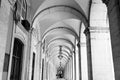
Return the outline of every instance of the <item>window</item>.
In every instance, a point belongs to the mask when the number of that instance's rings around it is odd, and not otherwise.
[[[22,18],[25,19],[26,18],[27,8],[26,2],[27,1],[23,0],[22,7]]]
[[[21,11],[21,4],[22,4],[21,0],[17,0],[17,10],[19,14]]]
[[[35,60],[35,53],[33,53],[33,57],[32,64],[32,76],[31,80],[34,80],[34,72]]]
[[[17,13],[20,17],[21,16],[22,19],[25,19],[26,18],[27,8],[26,0],[18,0],[16,1],[17,7],[16,5],[17,9]]]
[[[11,69],[10,80],[21,80],[21,76],[22,66],[22,61],[23,53],[23,49],[24,45],[19,39],[15,38],[14,43],[13,53],[12,58],[12,62]]]

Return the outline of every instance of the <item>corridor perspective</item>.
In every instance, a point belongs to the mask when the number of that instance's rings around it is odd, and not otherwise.
[[[120,80],[120,0],[0,0],[0,80]]]

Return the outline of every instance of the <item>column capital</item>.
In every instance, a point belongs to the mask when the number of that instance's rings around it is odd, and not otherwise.
[[[78,42],[77,45],[78,48],[80,48],[80,42]]]
[[[91,33],[90,32],[89,27],[88,26],[86,29],[85,27],[84,33],[86,36]]]
[[[110,0],[102,0],[103,3],[107,5],[105,6],[108,6]]]
[[[90,34],[91,33],[108,33],[109,31],[109,27],[105,27],[97,26],[93,26],[89,27]]]

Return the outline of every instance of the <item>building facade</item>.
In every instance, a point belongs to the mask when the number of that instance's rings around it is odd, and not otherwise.
[[[120,36],[120,0],[0,0],[0,80],[119,80],[120,78]]]

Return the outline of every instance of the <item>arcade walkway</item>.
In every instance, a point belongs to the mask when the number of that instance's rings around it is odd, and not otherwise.
[[[120,0],[0,0],[0,80],[120,80]]]
[[[87,16],[86,15],[78,4],[73,0],[65,0],[61,1],[57,0],[47,0],[39,7],[34,17],[32,27],[33,25],[32,44],[32,48],[36,53],[40,53],[40,63],[41,61],[40,68],[41,68],[40,73],[41,80],[94,80],[92,79],[97,80],[99,79],[96,79],[100,77],[103,78],[98,80],[114,80],[113,66],[110,39],[109,24],[107,14],[107,8],[105,4],[100,0],[93,0],[91,6],[90,23],[90,27],[87,20]],[[96,74],[100,74],[98,75],[96,77]]]

